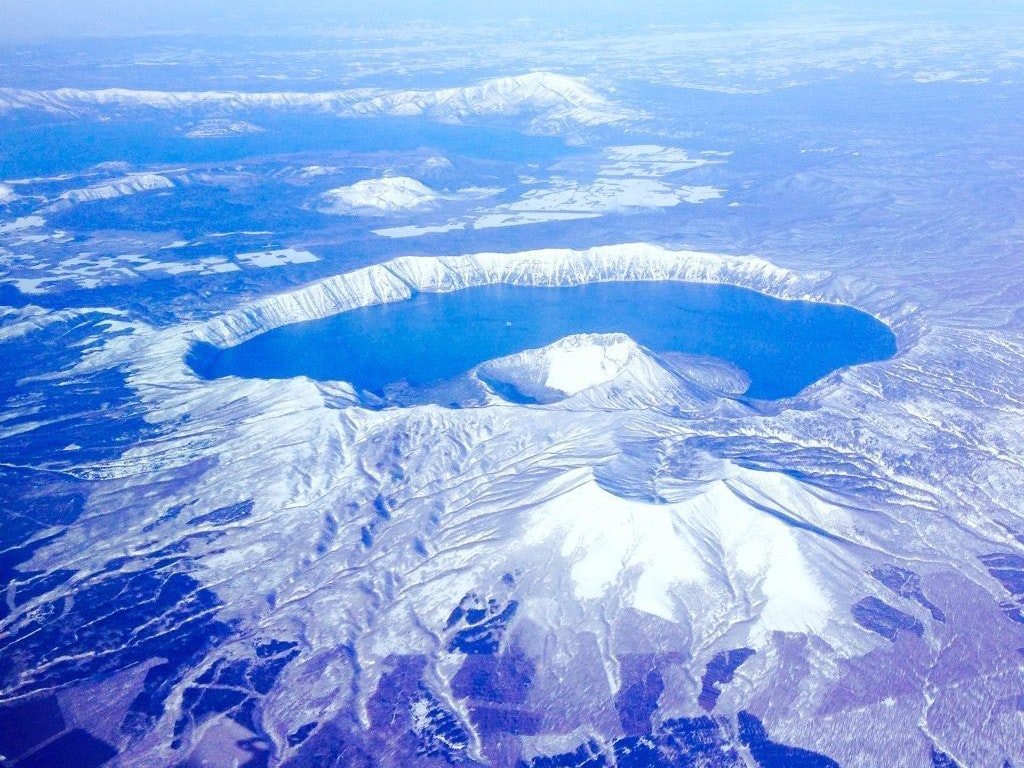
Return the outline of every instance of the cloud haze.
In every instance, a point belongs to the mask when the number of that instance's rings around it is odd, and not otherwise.
[[[950,0],[903,0],[896,9],[891,2],[842,0],[830,3],[740,0],[675,2],[663,0],[630,3],[619,0],[593,0],[585,5],[565,0],[510,0],[500,3],[481,3],[475,0],[446,0],[430,3],[407,0],[380,0],[369,5],[333,0],[309,0],[286,4],[264,0],[175,0],[171,2],[140,2],[136,0],[3,0],[4,25],[0,29],[1,39],[36,39],[93,36],[174,33],[268,33],[283,29],[304,29],[342,25],[391,25],[422,21],[440,24],[503,19],[529,18],[562,24],[620,27],[624,25],[728,23],[784,21],[831,12],[865,19],[902,17],[923,14],[966,20],[977,17],[984,10],[1019,13],[1024,9],[1023,1],[1003,2],[983,0],[970,6]]]

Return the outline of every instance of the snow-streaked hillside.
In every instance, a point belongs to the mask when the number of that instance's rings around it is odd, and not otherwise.
[[[352,185],[329,190],[322,195],[317,207],[321,212],[337,214],[348,214],[379,215],[396,212],[422,210],[430,207],[440,199],[438,193],[413,178],[398,176],[389,176],[380,178],[363,180]]]
[[[113,539],[90,542],[88,521],[49,552],[82,551],[78,567],[90,569],[152,537],[217,536],[225,525],[202,513],[233,499],[246,502],[244,518],[230,524],[232,546],[191,545],[233,616],[261,616],[263,631],[296,639],[306,653],[284,673],[286,690],[302,689],[302,701],[266,701],[263,723],[282,738],[309,721],[339,722],[367,711],[393,663],[426,663],[432,696],[471,707],[449,711],[472,731],[482,701],[466,693],[460,669],[472,667],[474,629],[459,629],[453,594],[469,606],[493,601],[495,616],[513,601],[515,618],[489,624],[496,654],[524,653],[545,667],[532,681],[529,706],[556,732],[585,727],[634,683],[630,654],[673,652],[657,668],[678,681],[659,706],[678,714],[729,709],[756,699],[778,734],[825,755],[847,754],[844,724],[859,723],[857,748],[879,749],[897,731],[905,755],[920,755],[917,705],[889,714],[884,730],[834,704],[837,696],[866,696],[864,660],[898,656],[922,675],[941,657],[972,658],[988,671],[964,681],[934,680],[934,697],[1010,695],[1004,655],[979,656],[976,621],[988,622],[992,637],[1011,631],[1000,619],[999,591],[977,559],[994,548],[984,533],[953,522],[942,509],[971,503],[969,494],[933,480],[922,448],[940,438],[947,395],[902,383],[920,375],[933,348],[904,308],[864,285],[781,269],[761,259],[674,251],[636,244],[587,250],[401,259],[327,280],[244,307],[204,325],[154,330],[141,326],[90,355],[83,367],[130,366],[129,384],[164,437],[130,450],[116,466],[96,468],[117,485],[89,514],[100,520],[108,508],[138,498],[157,478],[212,459],[201,481],[168,494]],[[411,295],[410,290],[451,290],[492,280],[570,285],[587,279],[708,279],[759,288],[779,296],[851,301],[895,321],[909,347],[892,361],[854,369],[782,406],[754,410],[731,399],[735,376],[698,362],[659,360],[623,336],[575,337],[481,366],[472,374],[499,393],[484,405],[459,410],[428,405],[367,411],[348,385],[294,380],[198,380],[182,360],[194,337],[229,345],[269,327]],[[701,673],[716,655],[739,648],[753,650],[743,675],[710,696],[701,693]],[[319,659],[341,645],[360,662],[325,667]],[[510,387],[533,403],[518,405],[499,395]],[[945,564],[954,541],[963,553],[952,572]],[[141,740],[131,750],[166,750],[165,743]],[[808,730],[804,725],[813,713],[833,728]],[[975,608],[956,614],[949,609],[968,595]],[[189,506],[181,518],[162,513],[178,502]],[[892,573],[919,586],[901,593]],[[795,694],[783,703],[773,697],[783,684]],[[947,738],[961,726],[944,723]]]
[[[550,398],[560,399],[614,379],[638,354],[637,345],[625,335],[594,336],[584,335],[565,338],[541,350],[526,351],[503,359],[484,364],[479,372],[492,380],[500,380],[515,387],[522,394],[539,400]]]
[[[667,681],[656,700],[667,718],[720,715],[724,745],[736,711],[754,701],[775,740],[846,759],[899,744],[896,765],[913,768],[934,742],[917,727],[928,704],[913,684],[897,709],[880,700],[873,669],[910,669],[935,701],[990,700],[989,716],[1007,722],[1016,685],[1003,587],[989,575],[984,559],[1013,546],[981,513],[1021,488],[985,443],[959,451],[976,470],[953,478],[941,472],[950,426],[982,432],[1013,397],[996,378],[956,384],[987,398],[960,410],[935,355],[956,341],[872,283],[780,268],[765,260],[631,244],[590,249],[396,259],[251,303],[205,323],[154,328],[137,321],[86,355],[75,375],[122,367],[155,437],[128,448],[118,461],[81,467],[106,490],[91,497],[81,519],[33,561],[41,569],[73,560],[77,573],[100,574],[126,552],[162,551],[160,542],[182,542],[206,583],[217,584],[218,615],[295,646],[275,695],[261,700],[261,720],[280,762],[297,753],[287,738],[312,721],[354,739],[391,728],[376,714],[395,674],[411,674],[432,717],[450,718],[463,736],[446,743],[460,756],[488,763],[490,691],[466,683],[480,663],[519,664],[531,682],[517,705],[564,746],[575,750],[583,728],[601,749],[620,749],[614,702],[633,694],[641,661]],[[420,405],[366,409],[349,384],[287,380],[198,379],[184,360],[196,337],[229,346],[271,327],[410,296],[413,290],[451,290],[498,281],[548,285],[636,279],[703,280],[750,286],[777,296],[853,303],[894,323],[902,348],[893,360],[845,370],[789,401],[755,407],[732,399],[743,387],[735,372],[700,360],[658,359],[623,336],[574,337],[477,367],[464,382],[493,389],[471,409]],[[175,727],[173,709],[122,745],[125,765],[173,760],[175,750],[162,734]],[[928,716],[929,727],[945,740],[968,738],[973,723]],[[706,682],[722,654],[740,653],[743,674]],[[22,670],[10,691],[47,685],[49,665]],[[220,649],[226,665],[248,663],[244,646]],[[943,677],[950,658],[978,670],[967,677]],[[976,748],[979,755],[1003,755],[1011,745],[999,738]],[[194,688],[213,676],[206,664],[184,673]],[[20,608],[8,623],[20,634],[31,618]],[[117,707],[113,680],[96,695]],[[1017,418],[1003,411],[998,420],[1004,430]],[[107,524],[112,509],[119,513],[116,533]]]
[[[614,410],[632,408],[659,407],[670,401],[676,409],[691,413],[724,406],[725,400],[746,389],[747,384],[742,373],[733,370],[723,377],[721,368],[709,378],[709,360],[680,356],[673,360],[660,359],[625,335],[616,334],[584,334],[565,337],[541,349],[528,350],[481,364],[471,374],[499,397],[512,402],[549,405],[559,403],[567,409]]]
[[[0,112],[24,109],[79,116],[91,115],[100,110],[134,111],[138,110],[185,111],[193,110],[238,111],[258,109],[326,112],[344,117],[401,116],[424,116],[443,121],[459,121],[474,117],[523,115],[529,117],[531,127],[542,132],[558,132],[567,125],[591,126],[636,120],[638,112],[617,105],[579,79],[547,72],[534,72],[524,75],[490,79],[474,85],[436,90],[411,90],[391,91],[364,89],[317,92],[154,91],[117,88],[90,90],[67,88],[52,90],[0,89]]]
[[[104,200],[156,190],[163,190],[172,189],[176,186],[172,180],[163,175],[152,173],[135,173],[120,178],[106,181],[82,188],[70,190],[62,194],[55,206],[68,205]]]
[[[533,285],[575,285],[589,282],[623,280],[667,280],[737,284],[784,298],[821,297],[814,289],[828,276],[824,274],[800,275],[778,267],[762,259],[673,250],[640,243],[597,247],[583,251],[552,249],[510,254],[487,253],[448,257],[403,257],[326,279],[297,290],[262,299],[227,313],[196,331],[197,338],[221,346],[231,346],[265,330],[300,321],[326,317],[352,308],[408,298],[413,290],[438,292],[494,283]]]

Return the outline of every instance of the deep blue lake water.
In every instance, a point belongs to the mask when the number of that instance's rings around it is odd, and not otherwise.
[[[188,361],[202,377],[284,378],[302,375],[319,380],[349,380],[359,389],[380,393],[389,384],[405,381],[416,387],[450,378],[488,360],[548,344],[570,334],[622,332],[656,352],[678,352],[719,357],[746,371],[751,382],[747,397],[771,400],[792,395],[838,368],[891,357],[896,351],[895,339],[888,327],[873,317],[853,308],[809,302],[779,300],[750,290],[730,286],[654,281],[598,283],[564,287],[489,285],[448,293],[421,293],[406,301],[357,309],[331,317],[273,329],[227,350],[201,343],[192,349]]]

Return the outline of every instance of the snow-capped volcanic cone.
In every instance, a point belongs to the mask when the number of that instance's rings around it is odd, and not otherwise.
[[[721,394],[690,378],[684,364],[666,366],[663,361],[624,333],[580,334],[565,337],[543,348],[528,350],[484,363],[476,369],[476,376],[502,397],[511,401],[547,404],[567,401],[567,407],[610,409],[629,407],[648,407],[670,402],[689,411],[701,411]]]

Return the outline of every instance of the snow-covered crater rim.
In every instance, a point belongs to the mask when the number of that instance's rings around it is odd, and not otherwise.
[[[401,257],[320,280],[301,288],[253,301],[215,318],[193,331],[191,340],[225,348],[235,346],[259,334],[286,325],[329,317],[357,308],[405,300],[420,292],[447,292],[494,284],[546,286],[567,286],[601,282],[668,281],[731,285],[751,289],[782,300],[801,300],[854,306],[855,296],[841,295],[831,290],[831,272],[795,272],[755,256],[735,256],[633,243],[580,250],[549,249],[512,253],[484,253],[456,256]],[[867,311],[894,330],[908,309],[869,301],[855,308]],[[871,286],[864,286],[865,298],[871,293]]]

